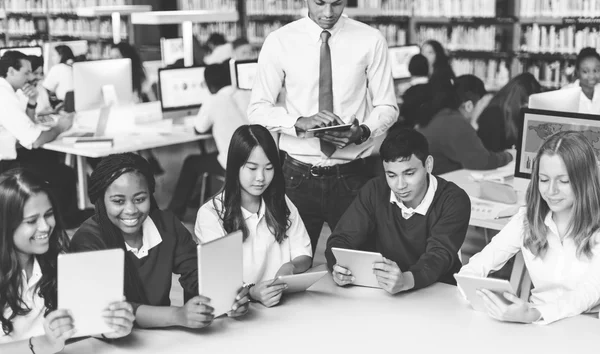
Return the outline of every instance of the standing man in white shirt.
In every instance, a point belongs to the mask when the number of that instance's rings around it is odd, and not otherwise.
[[[333,229],[362,186],[371,176],[371,170],[364,159],[371,155],[376,144],[399,118],[385,39],[377,29],[343,16],[346,0],[307,0],[308,17],[293,22],[271,33],[265,40],[259,58],[259,65],[248,111],[248,117],[251,123],[264,125],[272,131],[280,133],[279,147],[285,153],[284,172],[286,179],[286,194],[297,207],[309,233],[314,252],[324,221]],[[316,137],[306,136],[307,129],[347,123],[353,124],[348,131],[320,134]],[[287,93],[284,107],[275,105],[278,96],[284,87]]]

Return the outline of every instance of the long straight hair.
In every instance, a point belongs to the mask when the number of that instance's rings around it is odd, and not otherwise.
[[[510,80],[491,100],[488,105],[481,114],[483,117],[489,110],[496,109],[500,109],[504,120],[505,132],[505,139],[508,141],[516,141],[518,138],[518,125],[521,108],[527,104],[530,95],[541,92],[541,85],[531,73],[523,73]]]
[[[35,292],[44,299],[46,314],[55,309],[57,305],[57,255],[66,252],[69,241],[64,229],[58,204],[54,198],[48,183],[34,173],[23,169],[12,169],[0,175],[0,320],[4,334],[9,335],[13,330],[12,320],[17,316],[27,315],[31,310],[21,298],[20,288],[22,283],[22,268],[18,260],[17,252],[14,242],[14,233],[22,222],[25,204],[32,196],[42,193],[47,195],[52,205],[55,221],[55,226],[49,238],[49,248],[47,252],[41,255],[35,255],[42,271],[42,276],[36,287]],[[8,318],[4,316],[4,310],[11,309],[12,313]]]
[[[241,209],[241,186],[239,180],[240,169],[246,164],[250,155],[255,148],[261,146],[274,169],[274,178],[262,195],[265,205],[265,215],[267,224],[279,244],[286,238],[286,232],[290,224],[289,217],[290,211],[285,200],[285,182],[279,156],[278,149],[272,136],[266,128],[260,125],[242,125],[234,132],[229,146],[225,181],[221,202],[222,208],[217,207],[216,199],[213,199],[213,204],[218,213],[226,232],[230,233],[242,229],[244,241],[249,235]]]
[[[534,160],[531,182],[528,187],[526,196],[527,206],[525,230],[528,230],[524,240],[524,246],[535,255],[543,258],[548,248],[548,242],[547,238],[548,228],[544,221],[550,209],[542,197],[539,190],[539,164],[542,156],[559,156],[563,161],[566,167],[571,187],[573,191],[575,200],[571,212],[571,216],[567,231],[567,235],[573,238],[577,248],[577,256],[591,257],[594,240],[593,236],[600,228],[600,174],[595,151],[588,139],[582,133],[571,131],[557,132],[548,138],[540,148]]]

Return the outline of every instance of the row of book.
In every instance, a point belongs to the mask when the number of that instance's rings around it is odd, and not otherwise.
[[[597,26],[586,27],[579,29],[575,26],[560,27],[552,26],[542,26],[534,24],[525,28],[523,32],[521,48],[522,51],[537,53],[558,53],[573,54],[578,53],[583,47],[589,47],[600,48],[600,32]]]
[[[416,33],[416,43],[422,43],[428,40],[435,40],[443,44],[449,50],[464,50],[491,51],[498,50],[500,45],[496,39],[497,31],[497,27],[493,26],[479,26],[475,27],[467,26],[455,26],[450,28],[446,27],[418,26]]]
[[[10,13],[76,13],[78,8],[82,7],[101,6],[120,6],[129,4],[130,0],[5,0],[5,10]]]
[[[505,60],[497,59],[481,59],[459,58],[453,58],[451,61],[451,65],[454,71],[457,76],[468,74],[474,75],[480,78],[485,83],[486,87],[489,91],[497,91],[507,83],[510,79],[510,74],[509,69]]]
[[[7,21],[7,32],[9,35],[28,36],[33,36],[39,33],[48,33],[54,36],[71,36],[76,33],[78,36],[88,38],[113,38],[112,27],[112,19],[100,19],[96,18],[86,19],[70,19],[58,18],[50,19],[46,28],[45,21],[37,21],[32,19],[22,18],[9,18]],[[120,28],[122,38],[127,38],[127,26],[123,23]]]
[[[566,17],[596,17],[600,16],[600,0],[528,0],[520,2],[520,17],[553,17],[557,18]]]

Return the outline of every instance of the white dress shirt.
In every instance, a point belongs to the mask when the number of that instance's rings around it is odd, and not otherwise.
[[[548,248],[544,257],[535,257],[523,244],[525,232],[524,223],[526,219],[526,209],[522,208],[511,220],[492,240],[482,251],[471,258],[468,264],[461,269],[459,273],[485,277],[492,271],[498,270],[514,255],[521,251],[534,287],[529,301],[542,313],[542,318],[535,323],[546,324],[586,312],[597,312],[600,298],[600,234],[596,233],[593,238],[597,241],[593,248],[593,256],[590,260],[585,256],[577,257],[576,252],[577,248],[572,237],[568,236],[561,241],[558,232],[557,227],[552,218],[552,212],[548,213],[544,221],[549,229],[547,236]]]
[[[36,125],[26,114],[23,108],[22,102],[10,83],[4,78],[0,78],[0,101],[2,111],[0,115],[0,160],[15,160],[17,156],[16,146],[17,140],[24,148],[31,149],[33,144],[38,138],[44,129],[40,126]]]
[[[160,233],[155,224],[150,217],[147,217],[142,225],[142,246],[138,249],[131,247],[125,242],[125,246],[127,251],[132,252],[138,259],[142,259],[148,255],[149,250],[160,244],[162,240]]]
[[[13,330],[9,335],[5,335],[0,329],[0,343],[5,343],[27,339],[33,336],[39,336],[44,334],[44,313],[46,309],[43,298],[39,296],[38,291],[36,287],[42,276],[41,268],[36,258],[34,257],[33,269],[31,276],[28,281],[26,271],[22,269],[22,282],[20,290],[20,297],[23,302],[20,306],[32,309],[25,315],[20,316],[18,315],[12,320]],[[4,317],[7,318],[12,314],[11,308],[6,308],[3,312]]]
[[[390,193],[390,203],[394,204],[400,208],[404,219],[408,219],[416,213],[424,216],[427,212],[433,201],[438,184],[437,179],[433,175],[429,174],[429,185],[425,195],[423,199],[419,205],[415,208],[407,207],[402,201],[398,200],[394,192],[392,190]]]
[[[73,80],[73,70],[72,66],[64,63],[60,63],[53,66],[49,71],[43,83],[43,85],[46,89],[55,94],[58,99],[63,100],[65,99],[66,92],[73,91],[74,87]]]
[[[592,100],[588,99],[586,95],[582,91],[580,92],[579,107],[578,113],[591,114],[596,114],[596,115],[600,114],[600,84],[597,84],[594,88],[594,94]],[[579,78],[573,82],[565,86],[560,89],[567,89],[576,87],[580,87]]]
[[[289,221],[290,225],[286,233],[287,237],[280,243],[276,241],[275,237],[268,227],[266,222],[264,201],[261,200],[261,205],[258,212],[254,214],[242,207],[242,214],[245,219],[248,232],[248,236],[243,243],[243,260],[244,270],[243,279],[245,283],[256,283],[272,279],[283,264],[289,262],[298,257],[304,255],[312,257],[311,242],[303,222],[295,205],[286,197],[286,203],[290,211]],[[195,234],[201,244],[227,235],[218,214],[222,209],[222,202],[223,194],[219,194],[202,206],[198,212],[195,227]]]
[[[216,144],[219,153],[218,160],[222,167],[226,169],[228,148],[233,134],[238,127],[249,123],[246,114],[246,110],[250,101],[249,91],[243,90],[239,90],[232,86],[226,86],[219,90],[216,94],[209,96],[208,100],[202,105],[195,120],[195,129],[201,133],[207,133],[212,127],[212,134]]]
[[[261,49],[248,115],[250,122],[263,125],[272,131],[283,133],[278,146],[292,157],[306,163],[325,166],[344,163],[371,155],[377,140],[383,139],[383,134],[397,121],[398,113],[386,41],[378,30],[357,21],[342,16],[331,30],[331,36],[328,42],[331,50],[334,113],[346,123],[352,123],[352,115],[371,129],[371,139],[359,145],[351,144],[343,149],[337,149],[329,159],[321,153],[319,138],[298,138],[294,125],[299,118],[318,114],[320,49],[322,28],[308,17],[293,22],[269,34]],[[287,92],[284,108],[274,105],[283,86]]]

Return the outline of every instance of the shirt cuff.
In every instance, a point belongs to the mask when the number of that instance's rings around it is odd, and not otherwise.
[[[33,148],[33,144],[40,136],[44,130],[40,127],[42,126],[34,125],[31,128],[21,134],[18,138],[19,144],[20,144],[25,148],[30,150]]]
[[[534,305],[533,308],[537,309],[541,313],[541,317],[537,320],[533,322],[533,324],[546,325],[556,321],[560,319],[559,311],[557,307],[550,304],[542,304],[540,305]]]

